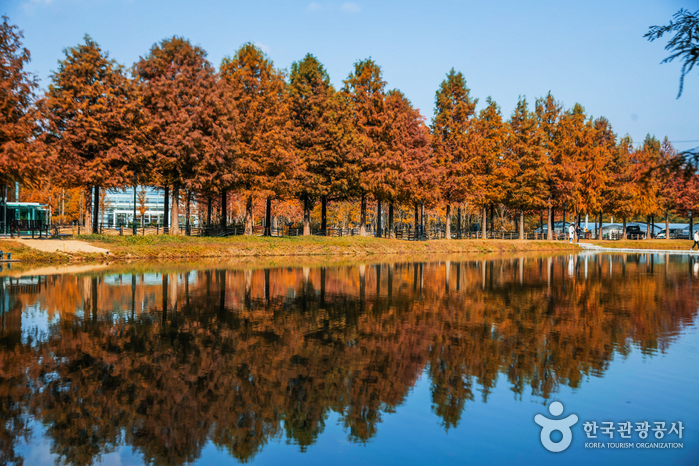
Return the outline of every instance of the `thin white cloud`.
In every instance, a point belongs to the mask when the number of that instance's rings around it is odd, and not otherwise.
[[[347,13],[352,13],[352,14],[360,12],[361,10],[360,6],[356,3],[352,2],[346,2],[341,5],[340,10]]]
[[[258,42],[254,42],[254,45],[261,49],[265,54],[269,54],[271,50],[271,47],[264,44]]]
[[[307,8],[307,11],[312,12],[317,11],[322,9],[322,8],[321,4],[314,2],[313,2],[309,4]]]

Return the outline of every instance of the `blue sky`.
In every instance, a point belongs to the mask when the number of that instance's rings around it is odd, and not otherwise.
[[[680,63],[659,64],[666,55],[664,39],[650,44],[642,37],[650,25],[667,23],[679,8],[699,9],[699,0],[677,1],[477,1],[440,0],[429,2],[405,1],[272,1],[88,0],[2,0],[0,10],[25,32],[25,44],[33,55],[29,68],[38,74],[45,88],[64,48],[81,42],[87,32],[118,62],[130,66],[156,42],[173,35],[183,36],[206,49],[215,67],[247,40],[256,43],[271,57],[277,67],[286,69],[310,51],[324,63],[336,88],[341,86],[356,60],[371,57],[382,67],[389,88],[399,88],[431,120],[436,89],[451,67],[464,73],[473,96],[480,99],[479,109],[491,95],[508,118],[521,94],[531,102],[549,91],[568,108],[580,102],[591,116],[607,116],[618,134],[630,134],[638,144],[648,132],[662,139],[666,134],[679,150],[699,146],[699,75],[696,69],[687,77],[683,96],[677,100]]]

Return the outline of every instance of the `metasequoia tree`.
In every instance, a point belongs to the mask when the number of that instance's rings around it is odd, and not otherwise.
[[[542,143],[543,134],[537,122],[535,113],[529,111],[526,99],[521,97],[509,121],[510,132],[507,142],[508,153],[507,158],[516,168],[511,179],[511,188],[508,203],[518,209],[520,218],[519,230],[520,234],[520,239],[524,239],[524,210],[542,210],[548,206],[548,200],[549,164]]]
[[[239,119],[237,128],[236,145],[239,156],[234,160],[233,169],[236,175],[235,189],[246,199],[245,234],[252,235],[253,221],[253,202],[256,197],[267,198],[266,218],[266,234],[269,234],[271,215],[271,198],[283,198],[293,194],[294,183],[299,167],[299,160],[294,150],[292,136],[292,125],[286,100],[287,88],[283,73],[275,69],[272,62],[258,47],[251,43],[246,43],[231,57],[224,58],[220,68],[221,75],[231,89],[234,103]]]
[[[630,137],[627,135],[620,140],[616,150],[612,151],[608,160],[606,171],[609,179],[603,190],[603,210],[623,219],[623,229],[622,234],[624,239],[626,239],[626,219],[634,214],[634,201],[636,194],[636,189],[634,181],[634,173],[632,165],[631,155],[633,151],[633,143]]]
[[[548,197],[547,204],[548,209],[547,232],[547,239],[553,239],[554,223],[554,208],[558,204],[555,179],[558,174],[555,169],[560,162],[561,157],[559,148],[560,140],[559,121],[562,110],[562,105],[554,99],[550,91],[546,96],[536,100],[535,107],[535,111],[539,128],[542,133],[542,145],[546,158],[549,172],[549,176],[547,193]]]
[[[360,236],[366,236],[366,210],[367,196],[371,194],[377,195],[378,207],[377,212],[381,210],[381,198],[384,193],[379,189],[377,179],[380,175],[382,159],[385,154],[385,145],[381,138],[386,116],[384,109],[385,87],[386,83],[382,79],[382,73],[380,67],[371,59],[359,60],[354,65],[354,70],[344,82],[343,92],[349,102],[354,126],[357,132],[357,141],[359,176],[353,190],[354,194],[360,197]],[[377,230],[381,230],[380,221],[381,215],[377,215]]]
[[[330,197],[338,198],[349,192],[352,182],[357,176],[357,166],[354,159],[353,142],[354,133],[346,99],[332,87],[328,74],[322,64],[312,54],[307,54],[301,61],[292,63],[288,91],[289,116],[293,127],[293,142],[300,164],[296,182],[296,194],[303,204],[303,235],[311,235],[310,218],[315,202],[321,200],[321,231],[327,229],[327,202]]]
[[[571,211],[571,218],[575,218],[584,208],[582,192],[582,184],[580,174],[583,170],[584,162],[588,155],[591,145],[591,135],[586,125],[587,118],[583,107],[578,103],[573,108],[564,112],[561,116],[558,123],[560,136],[559,157],[552,169],[553,186],[556,199],[563,207]]]
[[[49,89],[42,105],[46,127],[43,141],[53,154],[58,180],[63,186],[87,188],[87,208],[86,225],[88,233],[97,230],[99,215],[99,188],[121,187],[130,182],[130,168],[138,140],[138,130],[142,125],[141,103],[132,82],[125,74],[122,66],[109,58],[89,36],[85,36],[83,44],[64,50],[66,58],[59,62],[58,70],[52,74]],[[94,209],[92,223],[88,221],[90,203]],[[94,188],[94,203],[90,201],[90,188]]]
[[[616,136],[608,120],[602,116],[592,121],[588,121],[587,129],[591,134],[590,142],[591,146],[586,153],[587,157],[583,159],[581,177],[582,202],[587,213],[599,216],[599,228],[601,228],[601,217],[605,209],[605,203],[604,194],[608,183],[612,181],[607,168],[611,157],[617,149]]]
[[[28,185],[33,185],[45,168],[41,163],[43,159],[30,147],[37,135],[38,129],[34,104],[37,81],[35,76],[24,69],[26,64],[30,62],[30,52],[22,46],[23,33],[15,26],[8,23],[9,19],[4,15],[0,27],[0,190],[11,183],[18,182]]]
[[[662,161],[661,160],[661,143],[655,137],[648,134],[644,140],[642,146],[631,154],[632,165],[634,180],[634,185],[636,189],[636,196],[634,197],[635,215],[646,217],[648,239],[651,233],[650,227],[651,221],[651,217],[661,209],[661,202],[660,193]]]
[[[478,117],[472,120],[473,138],[472,151],[468,165],[468,172],[469,190],[466,200],[473,204],[484,207],[483,225],[486,225],[485,214],[485,206],[494,206],[506,201],[508,193],[512,191],[512,178],[517,167],[512,159],[504,156],[508,132],[507,124],[503,120],[498,106],[489,96],[486,101],[487,106],[479,112]]]
[[[385,100],[386,119],[382,134],[386,149],[383,163],[384,171],[382,183],[377,188],[383,190],[383,196],[389,201],[388,222],[389,236],[395,237],[394,220],[394,203],[401,202],[411,204],[433,202],[437,196],[436,183],[438,173],[431,155],[429,128],[425,125],[423,116],[400,91],[392,90],[387,93]]]
[[[477,99],[472,99],[464,76],[452,68],[440,85],[435,98],[435,113],[432,124],[432,144],[436,164],[440,168],[442,176],[440,183],[442,197],[446,205],[446,238],[450,240],[451,215],[450,208],[453,203],[462,203],[467,200],[469,194],[484,189],[483,178],[479,175],[473,155],[473,139],[472,120],[475,114]]]
[[[165,187],[166,207],[169,188],[172,187],[172,202],[170,234],[179,234],[179,198],[181,189],[211,191],[215,189],[223,189],[232,183],[234,177],[230,167],[235,148],[229,144],[233,130],[231,122],[234,117],[233,109],[226,105],[226,90],[218,83],[216,71],[206,58],[206,52],[185,39],[175,36],[154,45],[147,56],[140,59],[134,67],[143,95],[143,105],[149,127],[149,144],[155,159],[155,184]]]

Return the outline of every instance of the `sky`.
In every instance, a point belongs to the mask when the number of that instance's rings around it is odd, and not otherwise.
[[[508,119],[521,95],[531,102],[549,92],[568,109],[579,102],[591,117],[606,116],[619,136],[629,134],[637,144],[649,133],[661,139],[667,136],[680,151],[699,146],[699,69],[686,77],[683,95],[677,99],[681,63],[659,64],[669,53],[664,49],[666,38],[651,43],[642,37],[651,25],[667,24],[678,9],[699,10],[699,0],[673,1],[558,0],[533,2],[444,0],[422,1],[345,1],[196,0],[0,0],[0,11],[24,32],[24,43],[33,57],[28,69],[36,73],[45,90],[65,48],[79,44],[87,33],[115,60],[128,67],[147,53],[154,43],[177,34],[208,51],[208,58],[217,68],[225,56],[232,56],[245,41],[257,44],[280,69],[290,69],[291,64],[311,52],[325,65],[334,86],[339,89],[356,61],[370,57],[381,66],[388,89],[400,89],[430,122],[433,115],[435,91],[451,68],[463,73],[480,110],[490,95]]]

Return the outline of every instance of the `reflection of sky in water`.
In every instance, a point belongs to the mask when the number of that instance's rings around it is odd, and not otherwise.
[[[44,341],[48,338],[50,325],[56,323],[61,319],[57,313],[51,318],[46,310],[40,309],[38,306],[26,307],[22,314],[21,336],[23,344],[27,344],[30,339],[34,345]]]

